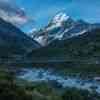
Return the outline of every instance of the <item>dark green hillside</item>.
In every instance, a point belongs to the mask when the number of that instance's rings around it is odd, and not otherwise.
[[[25,34],[20,30],[14,26],[10,23],[3,21],[5,20],[0,19],[0,57],[5,57],[15,55],[25,54],[25,53],[30,51],[35,48],[38,48],[39,46],[40,45]]]

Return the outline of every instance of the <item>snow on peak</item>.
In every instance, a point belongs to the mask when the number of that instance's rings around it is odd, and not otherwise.
[[[67,21],[70,17],[66,15],[66,13],[61,12],[59,13],[55,16],[51,22],[52,23],[51,26],[48,27],[47,30],[50,30],[54,28],[61,27],[63,22]]]
[[[61,23],[68,20],[69,18],[70,17],[66,15],[66,13],[61,12],[59,13],[54,17],[53,22],[53,23],[57,24],[55,23]]]

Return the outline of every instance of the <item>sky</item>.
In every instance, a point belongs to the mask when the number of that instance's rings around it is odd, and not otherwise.
[[[28,31],[32,29],[33,28],[40,28],[46,26],[48,23],[58,12],[63,11],[68,15],[72,17],[72,18],[76,20],[78,19],[82,19],[91,23],[99,23],[100,21],[100,0],[0,0],[0,18],[1,16],[7,20],[9,19],[9,22],[11,22],[19,27],[24,31]],[[8,15],[5,14],[5,12],[8,12]]]

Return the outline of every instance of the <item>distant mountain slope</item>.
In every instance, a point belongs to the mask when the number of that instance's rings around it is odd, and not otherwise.
[[[37,57],[55,57],[57,60],[57,56],[58,58],[61,57],[65,57],[67,60],[67,58],[70,59],[86,59],[84,60],[89,59],[87,60],[92,59],[99,59],[100,57],[100,29],[95,29],[97,30],[93,30],[89,32],[86,32],[82,35],[78,35],[80,36],[75,37],[65,40],[56,40],[47,46],[40,49],[36,51],[37,50],[34,50],[27,56],[32,58]]]
[[[35,40],[41,44],[43,46],[45,46],[49,44],[57,39],[59,40],[63,40],[74,37],[75,36],[81,35],[84,34],[84,33],[89,31],[98,27],[100,28],[100,24],[91,24],[86,22],[82,20],[78,20],[76,21],[74,20],[70,17],[66,15],[66,13],[61,12],[57,14],[50,22],[46,27],[36,32],[36,29],[35,32],[33,30],[33,36],[34,40]]]
[[[0,19],[0,57],[4,57],[5,55],[5,57],[13,55],[18,55],[23,54],[32,50],[33,49],[38,48],[40,45],[36,42],[26,35],[20,30],[14,26],[10,23],[3,21],[5,20]]]

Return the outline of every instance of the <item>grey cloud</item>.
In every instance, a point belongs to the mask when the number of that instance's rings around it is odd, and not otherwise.
[[[7,21],[12,23],[13,24],[18,26],[21,25],[25,24],[28,20],[23,9],[20,8],[16,5],[16,1],[14,0],[0,0],[0,17]]]

